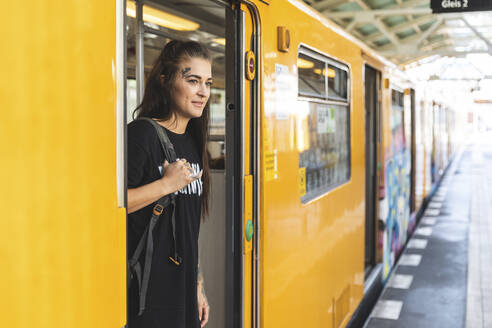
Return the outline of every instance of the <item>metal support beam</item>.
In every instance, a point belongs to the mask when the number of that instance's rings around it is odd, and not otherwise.
[[[390,45],[386,44],[380,47],[376,48],[377,51],[383,53],[383,52],[394,51],[401,52],[408,51],[412,46],[417,45],[417,42],[422,38],[422,34],[417,34],[408,37],[399,41],[401,45],[406,47],[406,49],[397,49],[392,45]]]
[[[481,33],[474,27],[463,17],[462,20],[468,28],[474,32],[477,37],[484,41],[490,53],[491,52],[492,54],[492,45],[490,41],[485,37],[484,37],[482,33]]]
[[[437,28],[442,24],[444,19],[442,17],[439,17],[437,21],[431,26],[421,34],[420,33],[419,37],[416,42],[416,47],[418,48],[422,42],[423,42],[436,31]]]
[[[379,20],[380,19],[376,19],[372,22],[395,46],[401,45],[397,37],[393,34],[388,31],[386,25]]]
[[[385,45],[382,49],[377,49],[378,52],[382,55],[388,57],[395,57],[401,55],[417,55],[420,51],[421,53],[422,49],[418,47],[416,47],[415,43],[405,43],[400,45],[400,47],[390,46]]]
[[[330,13],[331,9],[332,9],[344,3],[351,2],[351,0],[322,0],[312,5],[312,7],[316,9],[322,13],[322,14],[326,14]],[[406,0],[400,5],[396,4],[392,4],[384,7],[384,9],[395,9],[410,8],[424,5],[429,4],[429,0]]]
[[[398,15],[418,15],[431,14],[432,12],[430,8],[403,8],[401,9],[384,9],[372,10],[352,11],[334,12],[324,13],[325,16],[329,18],[354,18],[360,21],[369,22],[373,21],[377,17],[391,16]]]
[[[396,9],[410,8],[422,6],[428,4],[430,7],[430,0],[408,0],[406,1],[402,1],[402,3],[400,4],[396,3],[396,4],[389,5],[384,7],[384,9]]]
[[[393,33],[397,33],[408,29],[414,27],[414,25],[421,25],[429,22],[435,19],[435,16],[431,14],[427,15],[425,15],[418,18],[412,21],[411,21],[396,25],[392,27],[387,29],[389,32]],[[381,39],[385,35],[382,33],[375,33],[365,38],[366,43],[367,42],[374,42]]]
[[[342,4],[349,2],[351,1],[343,0],[323,0],[313,4],[312,7],[321,12],[325,11],[326,10],[330,10],[333,8],[335,8]]]
[[[454,44],[454,42],[461,39],[452,38],[447,37],[447,38],[439,40],[434,40],[436,41],[426,43],[425,45],[421,45],[418,50],[419,52],[422,51],[422,52],[434,50],[439,47],[448,46],[450,46]]]
[[[401,60],[399,65],[404,66],[424,58],[436,55],[443,57],[447,56],[450,57],[462,58],[467,56],[468,52],[461,52],[455,51],[453,47],[446,46],[448,47],[439,48],[431,51],[419,53],[418,56],[406,59],[407,60]],[[486,51],[475,51],[472,53],[489,53]]]
[[[136,21],[137,26],[136,31],[136,100],[137,106],[140,105],[143,99],[144,89],[144,45],[143,40],[144,34],[143,11],[143,0],[135,0],[136,8]]]
[[[479,81],[483,79],[491,79],[492,77],[492,75],[484,75],[483,77],[479,78],[441,78],[432,78],[428,80],[450,81]]]
[[[447,38],[449,39],[440,40],[424,46],[417,48],[410,49],[406,51],[402,51],[401,49],[395,48],[383,51],[379,51],[380,54],[386,57],[391,58],[421,58],[426,57],[432,55],[450,56],[465,55],[469,53],[490,53],[486,50],[474,50],[465,52],[457,51],[455,50],[455,46],[452,41],[458,41],[455,39]],[[468,38],[461,38],[457,40],[465,40]]]
[[[351,32],[358,24],[357,20],[353,19],[345,28],[346,31]]]
[[[355,2],[363,9],[367,11],[368,9],[370,12],[371,8],[362,0],[352,0]]]

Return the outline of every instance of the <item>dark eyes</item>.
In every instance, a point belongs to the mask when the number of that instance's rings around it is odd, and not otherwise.
[[[199,82],[199,80],[195,79],[192,79],[188,80],[188,82],[194,85],[198,84]],[[213,83],[211,81],[207,81],[205,84],[209,87],[211,87]]]

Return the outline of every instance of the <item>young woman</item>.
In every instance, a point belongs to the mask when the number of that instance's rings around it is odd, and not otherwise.
[[[142,103],[137,109],[137,118],[147,117],[156,121],[167,134],[176,151],[177,161],[168,163],[161,148],[157,134],[150,121],[136,120],[128,124],[128,257],[131,257],[149,221],[156,201],[165,195],[176,194],[175,218],[176,246],[182,260],[179,265],[170,261],[169,256],[174,249],[171,221],[165,208],[154,231],[154,248],[151,271],[144,311],[139,315],[138,283],[132,281],[129,293],[129,328],[196,328],[205,326],[208,320],[209,308],[203,287],[203,280],[198,271],[198,237],[202,212],[206,212],[209,186],[209,174],[206,144],[208,129],[210,88],[212,83],[211,61],[207,50],[197,42],[171,41],[165,46],[148,77]]]

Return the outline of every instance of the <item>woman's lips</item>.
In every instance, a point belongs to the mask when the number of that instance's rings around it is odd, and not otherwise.
[[[193,105],[197,107],[202,107],[204,103],[202,102],[194,102],[196,101],[192,102]]]

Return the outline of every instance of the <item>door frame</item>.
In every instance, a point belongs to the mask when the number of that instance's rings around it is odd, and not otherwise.
[[[238,65],[242,57],[243,24],[241,24],[239,6],[235,6],[235,1],[225,0],[209,0],[224,7],[225,13],[225,34],[227,42],[225,47],[226,59],[226,81],[232,81],[226,84],[226,133],[225,137],[226,151],[225,163],[226,183],[226,219],[226,248],[224,252],[226,264],[226,315],[226,327],[242,327],[243,317],[243,297],[242,286],[243,282],[242,243],[243,229],[242,225],[243,211],[243,154],[241,150],[243,146],[243,121],[242,117],[244,96],[244,85],[243,81],[244,71],[242,65]],[[142,7],[145,3],[152,3],[152,1],[136,0],[137,31],[136,46],[137,56],[136,60],[137,104],[142,100],[144,86],[143,69],[143,31],[147,28],[143,26]],[[126,208],[127,177],[126,168],[127,159],[126,142],[126,82],[127,78],[126,69],[124,69],[121,77],[123,89],[122,95],[123,101],[120,107],[123,114],[121,121],[124,147],[123,151],[124,191],[122,202]],[[123,39],[123,54],[120,55],[123,69],[127,66],[126,50],[127,46],[127,35]],[[123,16],[121,32],[126,25],[126,1],[123,0],[120,12]],[[150,31],[160,36],[159,31]]]
[[[366,89],[367,69],[373,70],[375,74],[375,99],[374,116],[371,116],[374,124],[374,134],[370,134],[374,137],[373,143],[374,152],[373,167],[373,190],[368,192],[372,192],[374,196],[372,200],[373,209],[372,213],[373,217],[372,223],[373,225],[371,249],[372,254],[370,263],[370,267],[366,267],[366,250],[367,246],[364,242],[364,270],[366,279],[368,278],[373,270],[377,266],[378,260],[377,248],[378,240],[379,187],[379,178],[381,171],[379,167],[379,163],[381,148],[381,127],[382,87],[382,74],[381,70],[365,61],[363,70],[364,90],[364,112],[367,113],[366,94],[367,90]],[[368,134],[366,121],[365,128],[365,137],[366,143],[365,148],[367,151],[367,138]],[[367,184],[367,164],[367,152],[365,157],[366,161],[366,175],[365,179]],[[367,227],[367,210],[365,216],[365,227]],[[368,190],[366,185],[365,191],[366,195],[366,202]]]
[[[227,292],[226,300],[229,308],[226,309],[226,319],[227,327],[244,327],[246,321],[251,322],[252,327],[260,327],[260,178],[261,160],[260,156],[261,110],[261,22],[258,8],[253,2],[246,0],[235,1],[232,10],[226,20],[226,38],[231,44],[226,47],[226,71],[234,83],[229,84],[226,90],[227,109],[226,113],[226,183],[227,201],[226,216],[234,219],[228,221],[227,245],[232,245],[231,253],[228,251],[226,262],[227,286],[232,287]],[[253,231],[251,264],[245,262],[249,257],[245,256],[245,214],[248,210],[252,213]],[[254,53],[256,73],[251,81],[249,90],[246,90],[245,80],[246,72],[246,48]],[[250,284],[245,282],[245,270],[251,270],[251,292],[243,289]],[[246,35],[246,16],[251,19],[252,29],[250,35]],[[252,187],[245,189],[245,177],[252,177]],[[245,192],[251,193],[252,204],[245,204]],[[251,304],[244,304],[247,295],[251,295]],[[247,173],[245,167],[245,160],[249,160]],[[251,306],[251,311],[245,312],[245,306]],[[249,108],[244,107],[249,96]],[[245,314],[250,314],[252,318],[245,318]],[[248,154],[245,146],[247,142],[249,150]],[[227,172],[235,172],[228,177]],[[249,119],[245,117],[249,111]],[[252,208],[245,209],[246,205]],[[249,120],[249,126],[245,126]]]
[[[242,79],[244,75],[242,65],[238,65],[237,61],[241,62],[243,32],[243,23],[244,18],[238,6],[226,8],[226,81],[233,81],[233,83],[226,83],[226,134],[225,138],[226,150],[226,159],[225,163],[226,175],[226,219],[226,235],[226,245],[230,245],[226,249],[226,327],[241,327],[243,319],[242,301],[243,295],[243,284],[242,241],[243,229],[242,224],[243,202],[243,178],[244,173],[243,160],[243,122],[242,113],[244,106],[244,84]]]

